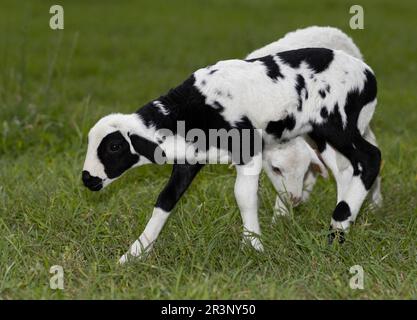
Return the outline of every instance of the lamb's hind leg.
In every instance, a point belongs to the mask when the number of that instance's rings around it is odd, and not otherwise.
[[[313,135],[310,135],[317,144],[321,156],[327,167],[331,170],[337,185],[337,203],[341,201],[343,196],[350,184],[353,174],[353,168],[348,159],[337,154],[336,150],[323,140]],[[369,192],[369,197],[373,208],[381,207],[383,199],[381,193],[381,178],[379,175],[376,179]],[[375,136],[369,127],[363,132],[363,136],[368,142],[377,147],[378,147]]]
[[[331,224],[331,229],[335,231],[341,231],[340,235],[339,242],[344,242],[343,231],[347,230],[350,224],[355,221],[362,204],[375,181],[378,175],[381,161],[381,154],[378,148],[370,143],[361,136],[359,132],[353,133],[350,144],[341,144],[336,141],[331,141],[333,147],[348,158],[353,168],[353,176],[346,190],[342,195],[333,213]],[[332,233],[329,240],[333,240],[336,233]]]
[[[342,200],[342,195],[345,193],[347,188],[350,184],[353,174],[353,168],[348,160],[344,161],[338,161],[338,155],[335,149],[323,140],[316,137],[314,139],[318,145],[319,150],[322,160],[331,171],[333,175],[336,182],[337,190],[337,203]]]
[[[370,198],[372,206],[372,208],[376,208],[381,207],[383,200],[383,198],[381,192],[381,177],[382,176],[378,175],[370,191]],[[379,147],[378,146],[375,135],[369,127],[365,130],[363,137],[370,143],[377,147]]]

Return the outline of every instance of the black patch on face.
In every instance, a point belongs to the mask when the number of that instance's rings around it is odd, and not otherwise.
[[[156,149],[160,147],[155,143],[147,139],[137,135],[133,134],[129,136],[131,140],[133,148],[134,148],[136,152],[148,159],[150,161],[154,163],[156,163],[155,159]],[[165,159],[165,155],[162,150],[158,150],[158,151]]]
[[[277,81],[279,77],[283,79],[284,77],[280,70],[279,65],[275,62],[274,57],[270,55],[259,58],[246,60],[246,61],[250,62],[261,61],[265,66],[267,70],[267,74],[272,80]]]
[[[265,131],[269,134],[273,135],[275,138],[280,139],[285,129],[286,130],[292,130],[295,126],[296,122],[294,116],[290,115],[285,118],[281,120],[275,121],[270,121],[267,126]]]
[[[139,156],[130,152],[130,147],[128,143],[120,132],[121,131],[116,131],[105,136],[102,140],[97,150],[97,154],[104,167],[104,171],[110,180],[119,176],[128,169],[132,167],[139,160]]]
[[[327,69],[334,58],[334,54],[332,50],[324,48],[305,48],[301,49],[293,50],[281,52],[277,54],[282,61],[289,65],[293,68],[298,68],[303,61],[307,63],[310,68],[316,73],[320,73]]]
[[[322,89],[321,89],[318,91],[320,95],[323,99],[326,97],[326,92]]]
[[[305,80],[303,76],[299,74],[297,74],[296,80],[296,84],[295,88],[298,96],[298,103],[297,110],[300,111],[302,110],[302,100],[301,93],[304,88],[306,92],[306,99],[308,98],[308,94],[306,88]]]
[[[333,219],[336,221],[341,222],[347,220],[351,215],[350,207],[349,206],[345,201],[342,201],[338,203],[333,213]]]

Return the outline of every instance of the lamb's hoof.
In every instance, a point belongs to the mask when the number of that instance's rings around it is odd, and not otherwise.
[[[119,264],[122,265],[128,262],[130,262],[134,260],[138,260],[146,258],[146,256],[150,251],[152,249],[153,243],[149,244],[146,248],[139,240],[136,240],[131,246],[129,250],[119,259]]]
[[[263,245],[259,239],[255,239],[251,241],[251,244],[254,249],[259,252],[264,252],[264,248]]]
[[[242,239],[242,243],[244,246],[248,246],[253,248],[254,249],[259,252],[263,252],[264,250],[263,244],[261,242],[257,237],[244,236]]]
[[[126,263],[127,261],[128,263],[128,254],[124,254],[119,260],[118,262],[120,266],[121,265],[122,265]]]
[[[382,208],[383,201],[381,196],[380,198],[372,199],[372,201],[369,206],[369,208],[371,211],[375,211],[381,208]]]
[[[340,230],[336,230],[331,227],[330,228],[329,230],[332,232],[328,235],[328,244],[331,245],[332,245],[335,239],[337,238],[339,243],[342,244],[345,242],[345,232]]]
[[[121,265],[123,265],[134,261],[138,261],[145,258],[147,253],[146,252],[142,252],[138,254],[132,254],[131,252],[127,252],[118,260],[118,264]]]
[[[279,219],[285,218],[290,216],[290,215],[288,211],[274,211],[272,218],[272,224],[276,224],[281,220]]]

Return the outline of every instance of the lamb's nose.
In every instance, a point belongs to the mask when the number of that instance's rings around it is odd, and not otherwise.
[[[85,186],[89,188],[90,190],[95,191],[99,191],[103,186],[103,181],[101,178],[93,176],[91,176],[89,172],[85,170],[83,170],[82,173],[82,180]]]
[[[90,181],[91,176],[89,172],[85,170],[83,170],[82,173],[82,182],[83,180],[84,184],[88,184],[89,179]]]

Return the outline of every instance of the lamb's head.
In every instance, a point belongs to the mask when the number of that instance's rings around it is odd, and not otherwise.
[[[83,169],[82,174],[82,180],[85,186],[94,191],[98,191],[119,177],[127,170],[133,167],[152,162],[142,150],[152,148],[155,143],[143,137],[150,133],[137,114],[126,115],[122,114],[111,114],[101,119],[93,126],[88,135],[88,147]]]
[[[302,198],[304,180],[308,171],[311,170],[327,178],[328,174],[326,168],[312,147],[300,136],[285,143],[277,145],[265,151],[264,166],[265,170],[278,193],[286,193],[295,206]]]

